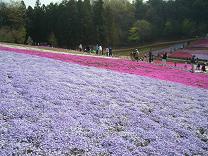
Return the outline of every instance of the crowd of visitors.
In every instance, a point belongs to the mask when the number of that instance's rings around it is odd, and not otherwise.
[[[91,53],[95,53],[97,55],[105,55],[111,57],[113,56],[112,49],[112,47],[110,46],[105,48],[105,50],[102,46],[102,45],[97,44],[96,46],[91,46],[87,45],[83,50],[83,47],[81,43],[78,47],[79,51],[81,51]]]
[[[139,60],[142,61],[146,61],[150,63],[151,63],[155,60],[153,59],[157,59],[157,61],[161,60],[161,65],[163,66],[167,66],[168,54],[167,52],[163,52],[163,53],[157,56],[153,55],[152,52],[153,51],[150,51],[144,55],[140,54],[142,53],[137,50],[139,49],[137,49],[133,50],[130,54],[131,60],[136,61],[138,62]],[[187,70],[188,70],[188,63],[192,64],[191,65],[191,69],[190,71],[194,73],[197,71],[198,72],[206,72],[207,68],[206,66],[208,66],[208,63],[203,63],[203,61],[201,61],[193,55],[193,57],[191,59],[184,62],[184,69]],[[177,63],[175,60],[174,65],[174,67],[177,67]],[[147,55],[148,53],[148,57]]]
[[[160,59],[161,61],[162,66],[167,66],[168,54],[164,49],[164,51],[160,51],[156,57],[155,55],[155,51],[150,50],[148,53],[142,55],[142,54],[138,49],[134,49],[130,54],[131,60],[134,60],[138,62],[139,60],[142,61],[146,61],[150,63],[151,63],[155,60],[153,59]],[[108,46],[104,48],[103,49],[102,45],[97,44],[96,46],[86,46],[84,49],[81,43],[78,47],[79,51],[87,52],[90,53],[94,53],[97,55],[105,55],[109,57],[112,57],[113,55],[111,46]],[[184,64],[184,69],[188,70],[187,69],[188,61],[191,65],[191,72],[193,72],[193,73],[197,71],[197,72],[199,71],[206,72],[206,66],[208,66],[208,64],[198,61],[200,60],[193,55],[193,57],[189,61],[187,60]],[[183,44],[177,45],[173,48],[168,49],[170,50],[169,53],[173,52],[175,49],[179,48],[183,48],[189,44],[190,43],[185,43],[187,44]],[[177,67],[177,63],[175,62],[174,61],[174,66]]]
[[[206,72],[206,65],[208,65],[208,63],[200,62],[198,58],[194,57],[196,56],[194,54],[191,59],[191,63],[192,67],[191,71],[194,73],[196,69],[198,71]],[[200,68],[201,66],[201,70]]]

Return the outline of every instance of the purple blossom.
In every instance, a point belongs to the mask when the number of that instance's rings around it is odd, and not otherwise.
[[[207,155],[208,147],[206,138],[208,129],[207,115],[208,109],[207,105],[208,97],[208,90],[186,86],[181,84],[128,74],[124,74],[107,70],[73,64],[50,59],[20,54],[4,52],[0,52],[0,155],[75,155],[88,155],[92,156],[101,155],[183,155]]]

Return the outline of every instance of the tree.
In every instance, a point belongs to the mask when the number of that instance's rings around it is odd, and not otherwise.
[[[127,0],[106,0],[105,3],[105,10],[109,10],[111,14],[111,17],[108,18],[107,21],[112,21],[112,26],[112,30],[114,30],[113,34],[115,43],[118,45],[123,45],[128,43],[128,31],[129,29],[135,21],[135,10],[133,4],[132,4]],[[105,23],[108,24],[108,23],[109,22]],[[112,20],[111,19],[112,17]]]
[[[83,11],[84,15],[83,19],[84,35],[84,39],[83,43],[88,44],[90,44],[95,43],[94,38],[94,33],[93,29],[94,31],[93,18],[93,12],[92,7],[90,1],[91,0],[84,0],[83,7]]]
[[[145,17],[144,19],[148,21],[153,25],[152,30],[153,28],[153,37],[158,39],[162,37],[161,35],[163,31],[164,26],[166,21],[166,16],[165,9],[164,7],[166,2],[162,0],[149,0],[147,3],[147,12],[145,13]]]
[[[193,35],[194,27],[193,23],[189,20],[188,19],[184,19],[182,23],[181,29],[183,30],[181,30],[184,36],[192,36]]]
[[[164,33],[163,31],[164,36],[168,37],[172,35],[173,35],[174,31],[174,27],[172,22],[171,21],[167,21],[165,24],[164,29]]]
[[[7,3],[0,2],[0,41],[17,42],[27,42],[23,41],[30,36],[36,43],[48,42],[55,41],[58,46],[69,48],[75,48],[81,43],[84,45],[98,44],[118,46],[128,46],[129,42],[135,43],[149,41],[154,41],[160,39],[182,38],[203,35],[207,34],[208,26],[208,1],[206,0],[150,0],[146,1],[140,0],[136,0],[132,3],[128,0],[64,0],[58,4],[51,3],[46,6],[40,4],[40,0],[37,0],[34,8],[30,7],[30,6],[26,9],[24,1]]]
[[[26,44],[31,45],[33,45],[33,41],[31,37],[29,36],[26,42]]]
[[[95,2],[94,0],[93,9],[94,18],[93,22],[94,20],[95,30],[95,35],[96,43],[97,41],[100,45],[101,44],[105,43],[105,33],[106,29],[105,31],[104,15],[104,11],[103,0],[96,0]]]
[[[152,30],[151,26],[152,27],[150,23],[149,22],[145,20],[140,20],[142,21],[138,21],[135,23],[134,24],[129,31],[129,41],[136,42],[134,43],[142,42],[150,40]]]
[[[9,4],[1,3],[0,4],[0,13],[3,13],[1,14],[0,15],[0,25],[1,31],[0,33],[2,37],[1,38],[0,37],[1,41],[10,42],[20,43],[24,43],[26,35],[25,22],[25,6],[23,2],[13,2]]]
[[[78,22],[77,26],[78,32],[77,30],[78,39],[80,43],[88,45],[89,44],[93,42],[93,25],[92,8],[90,2],[90,0],[84,0],[83,2],[80,0],[78,0],[77,5],[78,13],[77,17],[78,19],[77,23]]]
[[[134,27],[130,28],[129,33],[129,39],[128,37],[129,41],[137,43],[137,42],[141,40],[140,34],[139,33],[139,29],[137,27],[133,26]]]
[[[58,45],[56,37],[54,33],[52,32],[49,37],[48,42],[51,46],[56,47]]]
[[[5,3],[1,2],[0,3],[0,28],[8,24],[8,7]]]
[[[115,21],[115,19],[113,15],[112,9],[108,6],[106,6],[105,11],[105,17],[104,15],[105,19],[106,39],[106,45],[117,46],[119,42],[119,34],[118,30],[119,28]]]
[[[147,7],[146,9],[146,4],[142,1],[144,0],[137,0],[134,2],[135,8],[135,16],[137,20],[140,20],[145,18],[145,14]]]

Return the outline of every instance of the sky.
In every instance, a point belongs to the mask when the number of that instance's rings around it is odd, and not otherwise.
[[[63,0],[40,0],[42,6],[42,4],[46,4],[45,5],[52,3],[50,2],[60,2]],[[36,0],[24,0],[24,1],[27,7],[28,5],[29,7],[29,5],[33,7],[35,4]],[[12,0],[0,0],[1,1],[5,2],[9,2]],[[20,0],[14,0],[17,1],[22,1]],[[133,0],[128,0],[131,1]]]
[[[63,0],[40,0],[42,6],[42,4],[46,4],[45,5],[52,3],[50,2],[60,2]],[[36,0],[24,0],[24,1],[27,7],[28,5],[29,7],[29,5],[33,7],[35,4]],[[5,2],[9,2],[12,0],[0,0],[1,1]],[[13,0],[16,1],[22,1],[20,0]]]

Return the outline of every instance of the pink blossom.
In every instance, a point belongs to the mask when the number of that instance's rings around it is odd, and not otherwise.
[[[185,85],[208,89],[208,75],[204,74],[192,73],[189,72],[176,69],[172,69],[167,66],[161,66],[147,63],[143,62],[133,62],[128,60],[120,59],[108,59],[99,57],[87,56],[81,56],[70,54],[53,53],[47,52],[43,52],[40,50],[30,50],[0,46],[0,49],[8,51],[33,55],[59,60],[66,62],[74,63],[86,66],[90,66],[105,69],[111,70],[123,73],[127,73],[132,74],[144,76],[168,81],[180,83]]]

